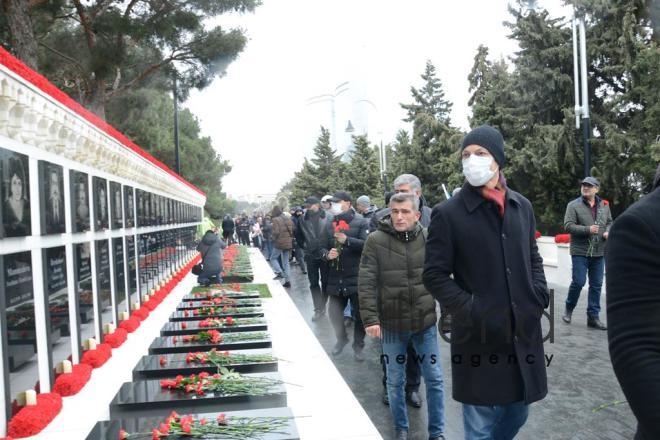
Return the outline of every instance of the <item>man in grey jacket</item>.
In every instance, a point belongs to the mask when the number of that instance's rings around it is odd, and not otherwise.
[[[572,318],[572,313],[578,301],[580,293],[586,282],[588,273],[589,279],[589,286],[587,316],[587,323],[588,327],[606,331],[606,326],[599,320],[601,290],[604,276],[604,263],[605,243],[608,237],[609,230],[613,222],[608,202],[600,198],[597,194],[600,188],[600,182],[595,178],[590,176],[583,179],[581,186],[581,197],[570,202],[567,206],[564,221],[564,228],[571,236],[570,252],[572,260],[572,280],[567,296],[563,321],[570,325]]]

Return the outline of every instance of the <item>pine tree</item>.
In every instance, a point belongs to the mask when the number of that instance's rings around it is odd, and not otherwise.
[[[382,186],[379,177],[380,170],[378,157],[375,149],[370,146],[366,135],[360,136],[353,136],[354,149],[351,153],[350,157],[350,161],[346,169],[345,189],[351,192],[354,198],[356,198],[362,195],[367,195],[372,198],[382,193]]]

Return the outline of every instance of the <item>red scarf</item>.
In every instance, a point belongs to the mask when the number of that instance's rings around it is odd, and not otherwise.
[[[506,182],[504,179],[504,177],[500,172],[500,177],[497,185],[493,190],[485,186],[482,189],[482,195],[486,200],[490,200],[496,203],[500,215],[504,218],[505,206]]]

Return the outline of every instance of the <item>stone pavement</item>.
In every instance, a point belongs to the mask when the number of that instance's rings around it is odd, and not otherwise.
[[[548,371],[549,393],[545,399],[532,405],[529,420],[517,437],[518,439],[595,440],[628,440],[633,438],[637,423],[627,403],[609,406],[594,412],[595,408],[625,399],[613,372],[609,358],[606,332],[586,328],[586,288],[573,315],[573,324],[569,326],[563,323],[561,316],[567,289],[557,286],[549,286],[555,289],[555,343],[546,342],[545,349],[547,356],[552,358]],[[364,363],[356,363],[349,343],[341,355],[333,359],[335,365],[363,407],[379,430],[384,439],[391,439],[393,434],[391,417],[388,407],[382,403],[381,367],[379,363],[380,347],[376,341],[367,337]],[[312,322],[313,306],[306,276],[296,265],[291,268],[292,287],[286,290],[326,351],[330,353],[335,341],[331,325],[327,317],[317,322]],[[451,398],[451,375],[448,343],[441,340],[442,364],[445,377],[446,439],[463,439],[461,406]],[[428,438],[426,432],[426,401],[420,410],[408,406],[411,433],[414,440],[424,440]],[[603,294],[601,319],[605,321],[604,298]],[[337,422],[341,423],[341,408],[337,408]],[[546,317],[544,321],[544,332],[548,331],[549,322]],[[424,396],[424,384],[422,380],[421,393]],[[352,329],[348,335],[352,340]]]

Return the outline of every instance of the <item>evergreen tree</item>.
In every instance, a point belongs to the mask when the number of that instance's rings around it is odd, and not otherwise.
[[[345,189],[353,195],[354,199],[362,195],[368,195],[371,199],[382,193],[382,187],[379,176],[380,172],[379,162],[376,150],[370,146],[366,134],[359,136],[353,136],[354,149],[350,155],[350,161],[346,168]]]

